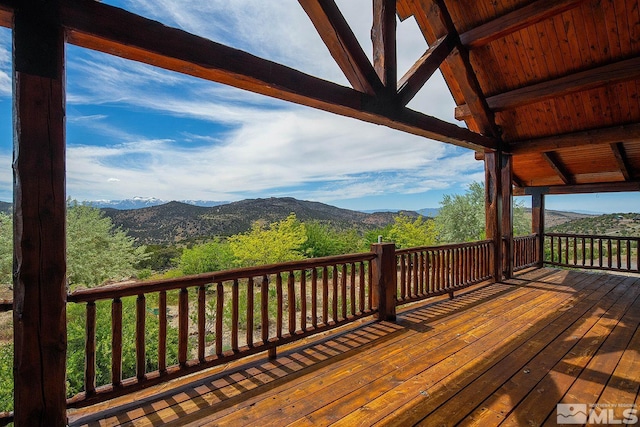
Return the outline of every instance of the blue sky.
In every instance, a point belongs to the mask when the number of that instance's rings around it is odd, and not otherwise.
[[[323,202],[350,209],[416,209],[438,206],[443,194],[463,193],[470,182],[483,180],[483,163],[475,160],[473,152],[382,127],[302,107],[73,46],[67,48],[67,194],[78,200],[126,199],[138,196],[172,200],[192,199],[230,201],[256,197],[287,196]],[[244,0],[214,0],[203,2],[184,0],[108,0],[111,4],[340,84],[348,84],[297,1],[260,2]],[[0,35],[0,200],[12,200],[11,154],[12,150],[10,30],[1,30]],[[547,208],[601,212],[640,212],[640,197],[628,194],[548,197]],[[436,74],[408,106],[456,124],[453,116],[454,104],[440,74]],[[398,60],[401,74],[428,48],[411,18],[398,26]],[[371,53],[369,14],[361,14],[370,7],[370,0],[338,0],[339,5],[367,53]]]

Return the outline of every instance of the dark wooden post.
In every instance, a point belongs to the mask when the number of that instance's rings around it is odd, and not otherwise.
[[[378,312],[377,316],[378,320],[396,321],[396,280],[397,282],[395,251],[395,243],[380,243],[371,245],[371,251],[378,255],[372,262],[372,300],[373,306],[378,308]]]
[[[544,209],[545,201],[544,194],[540,192],[532,193],[532,233],[537,234],[536,245],[536,252],[538,261],[537,266],[542,267],[544,263],[544,227],[545,218]]]
[[[64,34],[58,18],[58,1],[20,0],[14,12],[13,34],[14,124],[14,287],[14,417],[16,426],[63,426],[67,423],[66,410],[65,370],[66,358],[66,286],[65,213],[66,207],[65,184],[65,99],[64,76]]]
[[[512,168],[512,159],[511,155],[501,153],[500,158],[500,168],[501,178],[500,182],[501,202],[501,214],[500,218],[501,234],[501,239],[503,243],[503,251],[502,255],[504,278],[511,278],[513,275],[514,257],[513,236],[513,213]]]
[[[374,67],[384,87],[384,94],[390,98],[397,94],[397,64],[396,41],[396,0],[373,0],[373,23],[371,31],[371,36],[373,47],[373,61]]]
[[[485,168],[485,200],[486,222],[485,224],[486,238],[492,240],[494,248],[493,257],[491,260],[491,270],[495,281],[500,281],[502,278],[502,257],[503,247],[501,237],[501,228],[500,223],[501,213],[500,208],[501,204],[500,195],[500,185],[501,175],[499,169],[500,164],[498,152],[488,152],[484,154]]]

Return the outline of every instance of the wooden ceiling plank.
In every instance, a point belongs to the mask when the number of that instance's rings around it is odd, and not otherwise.
[[[471,49],[480,47],[498,39],[556,15],[579,5],[583,0],[538,0],[528,5],[467,31],[460,35],[460,39],[463,45]]]
[[[631,172],[632,169],[628,163],[623,143],[621,141],[616,143],[611,143],[610,146],[621,173],[625,181],[629,181],[632,179]]]
[[[69,43],[201,78],[276,98],[385,126],[428,138],[472,149],[496,149],[498,144],[496,140],[412,110],[385,103],[360,92],[301,72],[287,67],[188,33],[109,5],[91,0],[62,0],[62,23],[67,29],[67,39]]]
[[[336,62],[354,89],[372,95],[379,93],[383,86],[375,70],[354,34],[346,20],[333,0],[298,0],[300,4],[308,16]]]
[[[509,144],[505,151],[515,155],[557,150],[565,148],[577,147],[587,145],[608,144],[616,142],[631,142],[640,140],[640,123],[626,125],[620,125],[611,127],[571,133],[535,139],[516,141]]]
[[[535,84],[492,96],[486,99],[487,104],[491,110],[495,112],[522,106],[552,98],[592,89],[616,82],[632,80],[640,77],[640,57],[634,57],[588,70],[571,74],[552,80]],[[464,117],[468,109],[460,105],[455,117]]]
[[[523,196],[538,193],[553,195],[574,194],[602,193],[611,192],[636,192],[640,191],[640,181],[633,181],[629,182],[612,182],[592,184],[576,184],[572,185],[544,186],[534,187],[534,186],[514,188],[513,193],[514,196]]]
[[[557,157],[554,152],[542,152],[541,155],[544,159],[566,185],[572,184],[572,177],[568,173]]]
[[[373,23],[371,31],[371,38],[373,45],[373,66],[385,89],[385,93],[390,97],[395,97],[397,93],[397,63],[396,40],[396,0],[373,0]]]
[[[398,83],[398,98],[400,105],[406,105],[413,98],[440,66],[440,65],[453,49],[453,38],[448,35],[442,37],[422,55],[422,56],[405,74]]]

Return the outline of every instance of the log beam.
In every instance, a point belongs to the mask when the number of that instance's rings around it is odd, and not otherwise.
[[[634,142],[640,140],[640,123],[623,125],[606,128],[596,129],[528,140],[514,141],[510,143],[506,151],[514,155],[535,153],[545,151],[551,151],[588,145],[608,144],[622,142]]]
[[[333,0],[299,0],[300,4],[309,17],[332,56],[354,89],[372,95],[381,91],[383,85],[375,70],[341,12]]]
[[[618,182],[612,182],[593,184],[584,184],[564,185],[552,186],[530,187],[514,188],[514,195],[518,196],[531,195],[539,193],[552,195],[575,194],[603,193],[614,192],[636,192],[640,191],[640,181],[636,181]]]
[[[371,38],[373,45],[373,64],[376,71],[385,88],[384,94],[390,99],[394,98],[397,92],[397,63],[396,40],[396,0],[373,0],[373,23],[371,31]]]
[[[566,185],[572,184],[573,180],[559,160],[556,155],[552,152],[544,152],[540,154],[548,164]]]
[[[623,143],[619,142],[615,143],[611,143],[610,146],[615,158],[621,173],[625,181],[629,181],[632,179],[631,172],[632,169],[629,165]]]
[[[59,21],[59,1],[23,0],[14,12],[13,36],[14,56],[14,246],[14,387],[15,425],[20,426],[66,426],[66,278],[65,219],[66,202],[65,189],[65,122],[64,33]]]
[[[485,45],[493,41],[530,26],[575,7],[576,7],[585,0],[539,0],[522,7],[514,11],[483,24],[460,35],[461,43],[469,48],[477,48]]]
[[[640,56],[587,70],[573,73],[559,78],[523,87],[506,92],[487,97],[486,101],[489,109],[494,112],[502,111],[518,107],[599,87],[610,84],[632,80],[640,77]],[[455,108],[455,119],[462,120],[472,117],[472,113],[469,105],[461,105]]]
[[[406,105],[413,98],[440,66],[445,59],[451,52],[454,46],[453,37],[446,35],[436,41],[407,72],[400,80],[398,84],[398,102],[402,105]]]
[[[68,42],[83,47],[104,52],[137,61],[276,98],[385,126],[424,137],[482,151],[496,149],[498,143],[495,138],[487,137],[424,114],[386,102],[386,98],[374,97],[353,89],[311,76],[290,68],[214,42],[139,16],[118,8],[91,0],[60,0],[62,4],[61,18],[66,29]]]

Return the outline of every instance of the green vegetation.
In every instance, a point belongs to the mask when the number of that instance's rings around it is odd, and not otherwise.
[[[435,220],[439,241],[443,243],[452,243],[476,241],[485,239],[485,191],[483,183],[473,182],[463,195],[444,195],[439,213]],[[530,218],[521,204],[513,203],[513,228],[515,236],[531,234],[531,223]]]
[[[5,283],[7,284],[12,283],[13,247],[12,238],[13,234],[11,217],[4,213],[0,212],[0,284]]]

